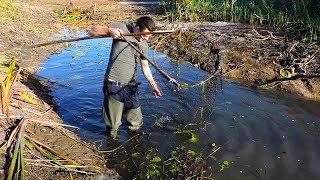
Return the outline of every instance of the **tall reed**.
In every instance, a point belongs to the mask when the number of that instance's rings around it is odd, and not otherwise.
[[[261,25],[270,26],[276,28],[283,28],[292,34],[295,34],[302,39],[309,41],[317,41],[320,31],[320,0],[284,0],[280,1],[274,0],[174,0],[165,2],[163,6],[170,21],[221,21],[234,22],[247,23],[255,25]]]

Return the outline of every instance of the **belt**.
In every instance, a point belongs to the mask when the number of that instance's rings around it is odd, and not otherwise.
[[[122,83],[120,82],[108,79],[106,82],[108,83],[106,84],[113,84],[117,86],[133,86],[141,84],[142,83],[136,82]]]

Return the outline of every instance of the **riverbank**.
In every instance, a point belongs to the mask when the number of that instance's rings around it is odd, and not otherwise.
[[[320,101],[320,58],[319,43],[305,43],[297,41],[289,41],[285,35],[279,31],[262,27],[258,27],[236,23],[216,22],[217,23],[210,22],[198,23],[194,23],[181,23],[168,25],[164,25],[165,28],[182,29],[184,30],[175,33],[157,38],[153,40],[153,47],[164,52],[177,61],[187,61],[204,70],[211,73],[215,71],[215,59],[209,59],[210,44],[214,45],[216,49],[220,50],[222,73],[224,77],[230,78],[252,87],[256,87],[264,89],[279,90],[291,94],[302,96],[308,99]]]

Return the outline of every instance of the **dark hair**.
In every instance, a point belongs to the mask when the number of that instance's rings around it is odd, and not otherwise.
[[[154,31],[156,28],[154,20],[151,17],[147,16],[142,16],[144,17],[140,17],[137,21],[136,24],[137,28],[138,26],[141,32],[142,31],[146,29],[148,29],[150,31]]]

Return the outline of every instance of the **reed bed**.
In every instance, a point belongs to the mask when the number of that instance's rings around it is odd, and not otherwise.
[[[0,65],[0,90],[1,94],[0,99],[1,109],[1,125],[7,132],[7,136],[0,146],[0,155],[4,155],[7,159],[7,163],[5,166],[5,175],[7,180],[16,179],[26,179],[29,175],[26,170],[26,166],[33,166],[48,167],[63,170],[70,174],[70,178],[74,173],[92,175],[102,172],[102,168],[85,163],[80,159],[75,160],[64,153],[39,140],[39,137],[32,131],[36,128],[43,127],[48,127],[53,130],[56,130],[67,136],[67,138],[72,138],[69,131],[61,127],[77,128],[76,127],[57,123],[45,118],[45,116],[52,108],[41,113],[33,108],[41,104],[40,100],[33,97],[31,93],[26,91],[21,91],[20,84],[20,76],[21,68],[15,64],[17,60],[13,59],[7,64]]]
[[[269,0],[248,0],[250,1],[242,0],[174,0],[172,1],[166,1],[163,5],[166,12],[166,17],[171,21],[223,21],[241,23],[247,23],[255,25],[269,26],[275,28],[280,28],[284,30],[289,34],[293,34],[300,39],[309,42],[319,41],[320,25],[320,16],[318,12],[320,11],[320,4],[318,0],[285,0],[281,1]]]

